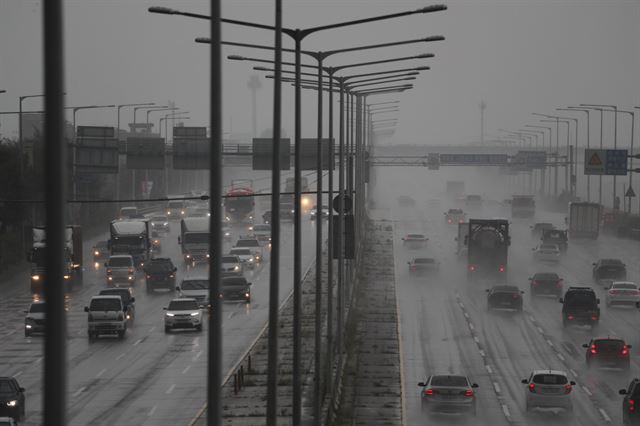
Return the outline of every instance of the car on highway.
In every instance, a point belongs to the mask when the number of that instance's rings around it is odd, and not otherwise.
[[[243,266],[240,258],[236,255],[226,255],[221,257],[222,272],[229,272],[233,273],[242,274],[243,270]]]
[[[416,203],[414,198],[408,195],[401,195],[397,197],[397,199],[398,205],[402,207],[411,207],[415,206]]]
[[[151,231],[157,232],[161,234],[168,234],[171,228],[170,226],[169,217],[162,215],[151,216],[150,223]]]
[[[253,236],[261,243],[269,243],[271,240],[271,225],[267,224],[257,224],[253,226]]]
[[[613,281],[611,285],[607,290],[605,298],[606,304],[607,306],[618,305],[637,305],[640,301],[640,291],[638,287],[634,282],[626,281]]]
[[[105,295],[101,296],[92,296],[89,306],[85,306],[84,309],[88,314],[88,335],[90,340],[97,338],[101,335],[106,334],[117,334],[118,338],[123,339],[127,329],[126,309],[121,297],[113,295]]]
[[[187,211],[187,207],[185,201],[177,199],[167,201],[166,210],[167,217],[171,220],[178,220],[186,216]]]
[[[226,301],[242,301],[248,303],[251,301],[251,287],[252,283],[248,282],[244,276],[227,276],[222,278],[221,285],[221,292],[219,296],[222,299]]]
[[[583,344],[582,347],[586,348],[586,363],[588,368],[592,368],[594,365],[600,367],[614,367],[626,370],[630,370],[630,351],[631,345],[628,345],[623,339],[609,336],[595,337],[591,339],[589,343]]]
[[[17,422],[21,420],[25,417],[25,389],[20,386],[16,378],[15,377],[0,377],[0,416],[5,417],[9,417],[13,419]]]
[[[531,250],[533,250],[533,256],[535,260],[543,262],[558,262],[560,259],[560,250],[558,246],[554,244],[541,244]]]
[[[162,242],[157,232],[153,231],[155,232],[152,232],[151,247],[151,253],[152,255],[159,254],[162,252]]]
[[[98,241],[93,247],[92,249],[94,262],[100,262],[109,257],[110,252],[107,241]]]
[[[530,286],[530,290],[529,294],[532,296],[537,296],[543,294],[551,294],[561,298],[563,290],[563,280],[556,272],[538,272],[529,278]]]
[[[542,235],[545,230],[547,230],[556,229],[552,223],[544,222],[538,222],[531,226],[530,227],[532,236],[537,237],[543,236]]]
[[[291,202],[281,202],[279,208],[280,219],[283,221],[293,221],[294,217],[295,210],[294,209],[294,204]]]
[[[525,392],[525,407],[527,413],[536,408],[562,408],[569,414],[573,413],[573,404],[571,394],[573,387],[577,383],[570,381],[566,372],[558,370],[534,370],[528,378],[522,379],[522,383],[526,385]]]
[[[620,259],[604,258],[606,259],[601,259],[596,262],[592,263],[593,268],[592,273],[593,280],[597,283],[606,285],[610,285],[611,281],[623,281],[627,279],[626,265]]]
[[[403,239],[402,237],[403,245],[409,248],[420,248],[424,247],[428,240],[428,238],[423,234],[414,233],[410,233],[406,235]]]
[[[330,210],[329,212],[329,208],[330,207],[322,205],[324,206],[321,206],[321,216],[324,220],[325,219],[329,217]],[[315,220],[317,216],[317,205],[314,205],[311,210],[310,213],[310,219]]]
[[[24,331],[25,337],[29,337],[34,333],[44,333],[45,329],[45,310],[46,306],[44,301],[40,300],[38,301],[34,301],[24,313],[26,314],[25,321]]]
[[[210,211],[209,207],[203,206],[198,206],[188,210],[188,217],[210,217]]]
[[[160,257],[150,259],[145,265],[144,269],[146,281],[146,290],[148,294],[159,288],[165,288],[168,290],[173,291],[175,287],[177,267],[175,266],[170,258]]]
[[[223,239],[226,241],[230,241],[232,236],[232,228],[227,224],[223,224],[222,227],[221,232],[222,230]]]
[[[598,327],[600,315],[600,310],[599,306],[600,300],[597,296],[593,288],[585,287],[570,286],[565,293],[564,297],[559,299],[559,302],[563,304],[562,312],[563,320],[563,328],[572,325],[590,325],[594,328]]]
[[[409,267],[409,273],[417,273],[433,271],[437,271],[439,268],[439,262],[433,258],[423,257],[417,257],[408,262]]]
[[[638,406],[640,399],[640,379],[634,377],[629,384],[627,389],[620,389],[619,394],[624,396],[622,404],[622,418],[623,424],[640,424],[640,410],[638,410]]]
[[[550,229],[543,229],[541,236],[541,240],[543,244],[552,244],[557,245],[561,252],[566,252],[568,248],[568,230]]]
[[[486,290],[487,294],[487,310],[502,309],[512,309],[521,312],[523,309],[523,297],[524,291],[521,291],[518,287],[510,285],[496,285]]]
[[[166,311],[164,314],[164,326],[165,334],[177,328],[192,328],[198,331],[201,331],[203,326],[203,314],[200,303],[193,298],[182,297],[170,301],[167,307],[162,308]]]
[[[268,210],[264,212],[262,216],[264,224],[270,224],[271,222],[271,210]]]
[[[134,285],[135,281],[136,266],[133,257],[130,255],[111,255],[108,260],[104,265],[106,269],[106,278],[108,286],[117,286],[121,284]]]
[[[10,417],[6,417],[2,416],[1,418],[0,416],[0,426],[17,426],[18,424],[14,419]]]
[[[241,261],[244,266],[250,269],[254,269],[256,265],[255,259],[252,250],[248,248],[231,248],[228,255],[234,255],[239,257]]]
[[[420,393],[421,397],[421,405],[422,411],[428,414],[443,412],[447,413],[452,412],[465,412],[476,416],[476,393],[477,383],[472,383],[465,375],[431,375],[423,382],[419,382],[418,385],[421,389]]]
[[[124,310],[127,320],[132,324],[135,319],[135,299],[130,288],[110,288],[106,289],[100,290],[99,295],[115,295],[121,297],[124,305]]]
[[[465,205],[470,208],[482,206],[483,200],[481,196],[479,195],[471,194],[466,196],[465,201]]]
[[[123,220],[124,219],[130,219],[139,214],[138,209],[137,207],[133,206],[124,206],[126,207],[121,207],[119,211],[119,219]]]
[[[455,224],[464,223],[466,219],[466,215],[462,209],[454,208],[453,208],[448,210],[448,211],[444,213],[446,222],[449,224]]]
[[[192,298],[198,303],[200,307],[207,307],[209,304],[209,287],[210,287],[208,275],[202,274],[197,274],[186,278],[176,287],[176,291],[178,291],[181,298]]]

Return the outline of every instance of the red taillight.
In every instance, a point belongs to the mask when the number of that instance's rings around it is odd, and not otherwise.
[[[597,350],[595,344],[593,344],[591,345],[589,350],[591,354],[596,354],[597,352]]]
[[[557,289],[558,288],[562,288],[563,284],[563,279],[559,279],[556,284]]]
[[[569,320],[573,320],[574,318],[574,316],[572,315],[568,315],[567,318]]]
[[[449,224],[452,224],[453,223],[452,219],[449,219],[447,220]]]
[[[476,270],[476,266],[474,265],[469,265],[468,268],[470,272],[474,272]]]
[[[629,354],[628,346],[626,345],[624,345],[622,351],[622,355],[624,356],[628,356]]]
[[[628,402],[628,410],[631,411],[635,411],[635,401],[633,399],[629,399]]]
[[[464,220],[459,220],[458,224],[459,223],[460,224],[464,223]]]
[[[530,392],[533,393],[537,392],[535,390],[535,385],[534,383],[530,383],[528,387]]]
[[[410,268],[411,271],[415,271],[416,270],[416,266],[415,265],[411,265]]]
[[[427,390],[423,390],[425,391],[423,392],[425,396],[432,396],[434,394],[433,389],[425,389]]]
[[[567,384],[564,386],[565,394],[569,394],[570,393],[572,389],[572,385],[571,384]]]
[[[505,272],[506,269],[504,265],[500,265],[498,269],[501,273]]]
[[[593,315],[592,314],[591,319],[594,321],[598,320],[598,316],[597,315]]]
[[[465,391],[464,394],[465,397],[473,397],[474,395],[474,394],[473,390],[469,389]]]
[[[609,290],[609,294],[614,295],[618,294],[618,291],[616,290]]]
[[[537,280],[533,280],[532,283],[533,286],[536,286],[540,284]]]

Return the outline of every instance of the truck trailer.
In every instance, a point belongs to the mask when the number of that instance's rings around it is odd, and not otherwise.
[[[470,219],[468,234],[466,238],[466,242],[468,254],[468,278],[473,279],[479,276],[486,276],[492,278],[505,279],[507,272],[508,248],[510,244],[509,227],[509,221],[502,219]]]

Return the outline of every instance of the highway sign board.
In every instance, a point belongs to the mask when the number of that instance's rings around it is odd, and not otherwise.
[[[440,155],[437,153],[429,153],[428,156],[427,161],[428,169],[431,170],[439,170],[440,166]]]
[[[75,142],[76,157],[75,160],[76,171],[79,173],[108,173],[113,174],[118,173],[119,163],[118,159],[119,145],[117,140],[114,136],[114,127],[78,126]]]
[[[628,153],[627,149],[585,149],[584,168],[584,175],[627,175]]]
[[[301,138],[300,143],[301,141],[301,170],[317,170],[317,138]],[[329,156],[329,139],[327,138],[321,140],[322,148],[322,170],[329,170],[329,166],[330,164],[328,160]]]
[[[636,197],[636,196],[635,192],[631,186],[626,190],[625,197]]]
[[[252,166],[253,170],[272,170],[272,151],[273,142],[272,138],[254,138],[253,143]],[[280,170],[290,170],[290,149],[291,143],[289,138],[281,138],[279,147],[280,151]]]
[[[546,168],[546,151],[518,151],[514,157],[512,157],[511,162],[512,165],[521,166],[525,167],[527,170]]]
[[[207,136],[206,131],[206,127],[198,126],[177,126],[173,128],[174,141],[173,139],[173,168],[185,170],[198,170],[209,169],[210,165],[210,140]]]
[[[508,160],[507,154],[439,154],[440,165],[506,165]]]
[[[164,169],[165,165],[165,147],[164,138],[152,137],[127,137],[127,169]]]

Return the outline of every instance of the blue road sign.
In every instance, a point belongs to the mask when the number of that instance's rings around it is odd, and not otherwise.
[[[621,150],[607,150],[606,155],[605,169],[606,169],[605,175],[627,175],[628,155],[628,151],[625,149]]]
[[[584,172],[585,175],[627,175],[628,153],[627,149],[608,149],[604,150],[594,149],[585,149]]]

